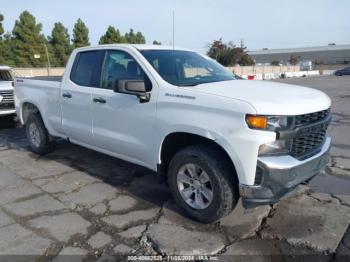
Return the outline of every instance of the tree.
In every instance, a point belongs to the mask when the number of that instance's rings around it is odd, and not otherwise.
[[[279,66],[280,65],[280,61],[276,60],[272,60],[274,61],[271,61],[270,65],[273,66]]]
[[[141,32],[137,32],[135,38],[135,42],[138,44],[145,44],[146,41],[145,38]]]
[[[99,44],[106,44],[121,43],[125,42],[125,41],[121,35],[119,30],[112,26],[109,26],[105,34],[102,36],[101,37],[99,41]]]
[[[292,65],[296,65],[298,64],[300,60],[300,56],[294,55],[296,54],[291,54],[289,61],[290,64]]]
[[[0,41],[2,39],[2,35],[4,32],[4,31],[2,23],[4,19],[4,17],[1,13],[0,15]]]
[[[138,32],[135,34],[133,29],[130,29],[129,33],[126,33],[125,35],[125,39],[126,43],[139,44],[144,44],[146,42],[145,39],[145,38],[141,32]]]
[[[3,54],[5,46],[4,48],[4,44],[2,40],[0,38],[0,52],[1,50],[0,55],[0,65],[3,64],[7,63],[6,62],[6,61]]]
[[[46,61],[45,44],[46,40],[43,34],[41,34],[42,25],[40,23],[36,23],[35,17],[27,11],[23,11],[25,12],[21,13],[18,20],[16,20],[14,28],[12,32],[13,36],[11,40],[11,45],[13,49],[13,53],[15,60],[16,66],[46,66]]]
[[[14,53],[13,50],[13,39],[10,33],[5,33],[2,40],[0,40],[0,51],[1,49],[0,58],[0,64],[5,64],[11,66],[16,66]]]
[[[231,66],[236,65],[237,61],[236,57],[232,55],[232,51],[233,47],[230,42],[227,44],[223,43],[222,39],[218,39],[220,40],[214,40],[210,46],[209,47],[208,56],[216,60],[220,63],[225,66]]]
[[[238,64],[242,66],[250,66],[255,64],[255,62],[253,58],[249,55],[247,53],[245,50],[247,48],[238,47],[240,48],[234,48],[233,52],[237,57]]]
[[[0,55],[0,64],[1,64],[5,63],[5,59],[3,54],[4,50],[4,44],[2,40],[2,35],[4,32],[4,30],[2,24],[4,18],[2,14],[0,14],[0,52],[1,50]]]
[[[65,66],[68,60],[69,56],[71,52],[70,39],[67,28],[64,27],[62,23],[59,22],[54,24],[54,27],[51,33],[51,36],[48,37],[49,47],[50,53],[52,54],[51,58],[51,62],[53,66]]]
[[[254,65],[255,63],[251,56],[248,55],[245,47],[236,47],[232,42],[224,43],[221,38],[218,40],[214,40],[210,46],[207,54],[212,58],[217,60],[220,63],[225,66],[233,66],[237,64],[239,64],[243,66],[246,65]]]
[[[129,33],[126,33],[125,35],[125,39],[127,43],[135,43],[135,35],[133,29],[130,29]]]
[[[89,31],[84,22],[79,18],[75,24],[73,30],[73,40],[72,38],[74,48],[77,48],[90,45],[89,40]]]
[[[158,40],[154,40],[153,43],[153,45],[162,45],[162,43],[157,41]]]

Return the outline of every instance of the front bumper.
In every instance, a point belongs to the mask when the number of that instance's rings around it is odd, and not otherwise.
[[[282,156],[258,157],[258,167],[262,173],[262,177],[261,182],[257,185],[250,186],[246,185],[240,185],[239,189],[243,204],[246,207],[252,207],[265,204],[273,203],[288,195],[300,184],[309,180],[320,172],[327,164],[329,160],[329,154],[331,143],[331,138],[327,137],[319,153],[305,160],[301,161],[289,155]]]
[[[1,110],[0,108],[0,117],[3,116],[14,115],[16,114],[16,110],[15,109],[11,109]]]

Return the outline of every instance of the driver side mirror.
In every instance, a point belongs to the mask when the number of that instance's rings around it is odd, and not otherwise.
[[[114,92],[119,93],[127,94],[136,96],[140,99],[140,103],[142,103],[149,102],[150,98],[150,94],[148,92],[147,94],[146,86],[145,82],[142,80],[117,80],[115,85]]]

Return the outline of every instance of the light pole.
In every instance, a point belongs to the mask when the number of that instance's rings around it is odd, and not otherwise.
[[[173,29],[172,27],[173,31],[172,29],[173,33],[173,42],[172,40],[173,46],[173,51],[175,47],[175,13],[173,10],[172,14],[173,22]]]
[[[48,76],[50,76],[50,68],[51,68],[49,56],[48,49],[45,42],[44,41],[44,45],[47,58],[47,68]]]

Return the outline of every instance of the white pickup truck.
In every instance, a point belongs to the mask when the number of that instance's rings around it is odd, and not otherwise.
[[[11,117],[15,116],[16,112],[15,107],[13,91],[13,75],[11,71],[11,68],[7,66],[0,65],[0,120],[5,117]]]
[[[237,80],[231,72],[211,59],[192,51],[158,46],[136,45],[106,45],[102,46],[76,49],[70,57],[63,78],[53,81],[18,78],[15,83],[16,107],[20,121],[25,125],[31,148],[36,153],[43,154],[53,150],[55,138],[64,138],[74,143],[151,169],[167,180],[175,201],[192,217],[203,222],[213,222],[228,214],[235,206],[240,196],[246,207],[275,202],[291,192],[301,183],[306,182],[319,173],[328,161],[331,139],[327,136],[326,131],[331,118],[329,97],[322,92],[308,88],[272,82]]]

